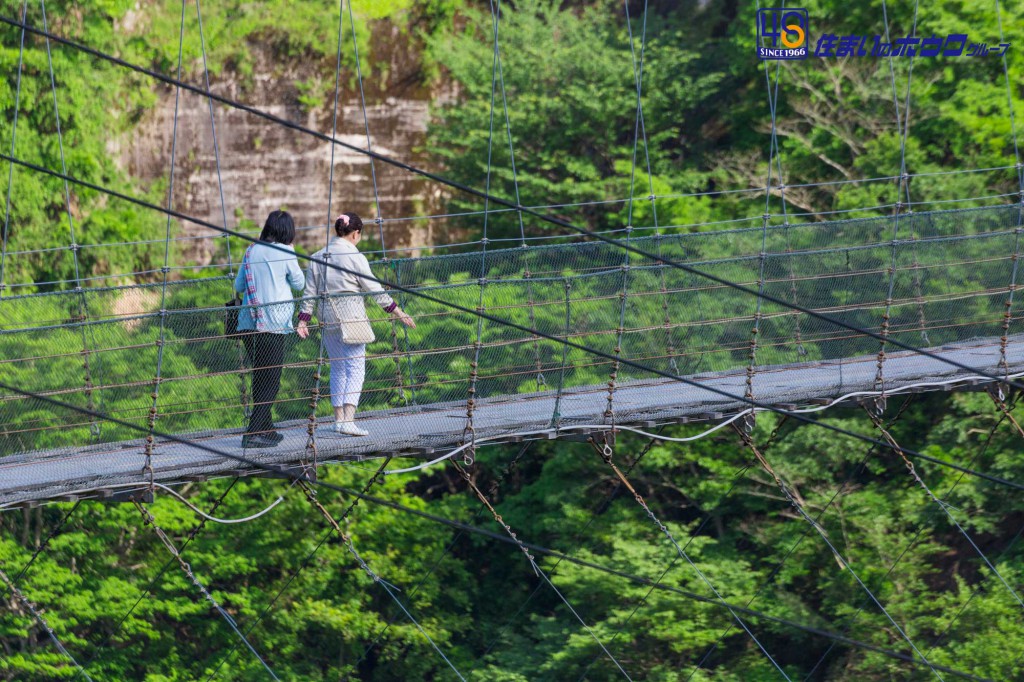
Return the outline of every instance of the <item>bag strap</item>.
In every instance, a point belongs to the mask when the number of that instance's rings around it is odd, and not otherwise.
[[[247,249],[243,259],[244,275],[246,283],[246,293],[249,298],[249,303],[252,308],[252,313],[256,331],[264,331],[265,323],[263,319],[263,312],[260,307],[260,302],[256,294],[256,288],[255,279],[249,266],[250,258],[250,253],[256,244],[251,244]]]

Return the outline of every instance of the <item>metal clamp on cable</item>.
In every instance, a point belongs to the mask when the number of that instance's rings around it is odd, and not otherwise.
[[[885,413],[887,406],[887,397],[884,392],[865,404],[865,408],[870,413],[872,417],[880,419]]]
[[[462,442],[469,445],[464,451],[462,456],[463,462],[466,466],[470,466],[474,464],[475,460],[476,446],[476,438],[475,429],[472,423],[472,410],[473,406],[471,404],[468,416],[470,422],[464,429],[462,436]]]
[[[748,436],[751,436],[756,425],[756,416],[754,411],[750,410],[741,418],[741,427],[744,434]]]

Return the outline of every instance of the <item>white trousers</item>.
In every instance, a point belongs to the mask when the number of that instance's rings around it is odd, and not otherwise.
[[[346,344],[341,340],[340,331],[332,330],[326,332],[324,337],[325,347],[330,364],[330,389],[332,406],[337,407],[347,404],[358,406],[365,375],[365,364],[366,346],[362,344]]]

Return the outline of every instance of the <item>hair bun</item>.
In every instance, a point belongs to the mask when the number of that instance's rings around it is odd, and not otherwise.
[[[358,214],[351,212],[347,212],[339,215],[334,224],[335,231],[338,236],[343,237],[354,232],[361,232],[364,224]]]

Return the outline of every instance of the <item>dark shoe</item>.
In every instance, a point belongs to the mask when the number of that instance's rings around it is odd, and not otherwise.
[[[283,434],[277,431],[271,431],[261,435],[272,440],[276,443],[280,443],[284,438]]]
[[[264,434],[244,434],[242,438],[242,448],[272,448],[277,446],[281,439],[275,439]]]

